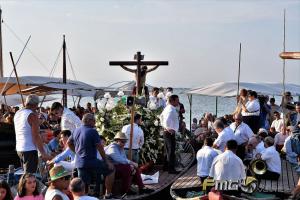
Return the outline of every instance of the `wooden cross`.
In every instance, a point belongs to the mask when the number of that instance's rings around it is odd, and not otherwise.
[[[161,65],[168,65],[168,61],[143,61],[144,57],[145,56],[140,53],[142,52],[137,52],[137,54],[133,56],[136,61],[111,61],[110,60],[109,65],[114,66],[121,66],[123,69],[132,73],[135,73],[136,79],[136,95],[141,96],[142,94],[142,90],[146,83],[146,74],[149,72],[153,71],[159,67]],[[136,69],[132,69],[125,66],[137,66]],[[155,66],[149,69],[148,68],[147,66]]]

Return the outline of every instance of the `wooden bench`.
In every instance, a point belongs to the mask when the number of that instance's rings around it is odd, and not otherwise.
[[[266,180],[264,179],[260,180],[259,186],[259,190],[265,192],[275,193],[279,193],[290,194],[297,184],[298,182],[299,176],[292,166],[289,162],[283,159],[281,161],[281,165],[282,171],[280,176],[278,180]]]

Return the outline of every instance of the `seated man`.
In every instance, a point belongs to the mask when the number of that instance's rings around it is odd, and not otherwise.
[[[113,163],[115,167],[115,177],[117,178],[121,178],[122,182],[122,186],[121,190],[122,194],[128,194],[131,192],[129,191],[131,184],[131,179],[132,177],[134,182],[135,181],[138,186],[140,195],[142,193],[148,193],[152,192],[152,190],[145,188],[144,184],[143,184],[140,171],[138,167],[138,164],[134,162],[127,159],[124,149],[125,144],[127,141],[126,135],[122,132],[118,132],[115,136],[114,138],[114,142],[105,148],[105,152],[108,157]]]
[[[265,174],[261,175],[255,175],[260,179],[264,179],[277,180],[279,177],[281,173],[281,161],[279,153],[276,150],[274,146],[274,139],[271,137],[269,136],[264,139],[264,145],[266,149],[260,154],[257,155],[257,158],[261,158],[262,160],[266,161],[267,166],[267,170]]]
[[[229,181],[227,180],[237,181],[244,180],[246,177],[245,168],[242,161],[236,154],[237,146],[238,146],[236,141],[234,140],[228,140],[226,144],[226,148],[225,152],[217,156],[214,160],[211,167],[209,175],[211,177],[215,180],[220,180],[220,181],[224,180]]]
[[[202,184],[205,178],[206,179],[208,177],[211,166],[214,159],[218,154],[212,147],[213,143],[213,139],[209,137],[207,137],[204,142],[204,146],[197,152],[196,160],[197,158],[197,176],[201,177],[200,178]]]
[[[63,130],[59,135],[60,135],[60,141],[63,146],[63,151],[50,161],[47,162],[48,165],[56,164],[58,165],[62,165],[65,169],[69,171],[73,171],[75,168],[75,153],[69,148],[67,143],[68,139],[71,135],[71,131],[67,130]]]
[[[294,148],[292,144],[292,139],[296,133],[297,134],[300,131],[296,129],[292,126],[288,126],[290,127],[287,127],[287,130],[290,134],[286,139],[283,146],[282,151],[286,153],[286,158],[292,165],[299,166],[298,161],[298,154],[296,153]]]

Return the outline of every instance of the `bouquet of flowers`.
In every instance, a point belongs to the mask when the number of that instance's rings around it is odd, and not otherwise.
[[[99,103],[99,111],[96,117],[96,127],[98,132],[105,137],[108,143],[112,142],[114,137],[117,132],[121,130],[123,126],[130,123],[130,110],[126,106],[123,101],[120,100],[116,102],[111,96],[107,94]],[[160,123],[159,116],[163,110],[161,109],[152,110],[139,105],[135,105],[135,112],[140,113],[143,118],[143,124],[141,127],[144,132],[144,144],[140,152],[140,159],[142,164],[152,161],[155,163],[159,156],[163,154],[163,139],[160,133],[161,128]]]

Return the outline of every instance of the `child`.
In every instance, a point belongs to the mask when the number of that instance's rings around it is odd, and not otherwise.
[[[25,173],[20,179],[17,191],[18,194],[17,195],[14,199],[15,200],[44,200],[44,199],[43,195],[39,193],[38,188],[38,184],[34,175],[30,173]]]
[[[12,194],[10,188],[8,184],[5,180],[0,180],[0,200],[13,200]]]

